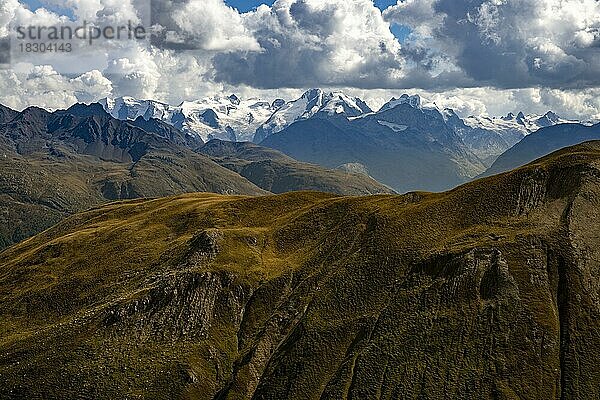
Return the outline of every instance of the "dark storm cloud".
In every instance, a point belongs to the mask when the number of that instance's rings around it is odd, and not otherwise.
[[[597,35],[600,18],[600,7],[595,0],[573,0],[540,2],[536,0],[506,1],[458,0],[407,0],[387,10],[385,14],[388,21],[412,25],[417,28],[419,24],[431,24],[427,43],[434,49],[446,54],[454,60],[454,64],[479,85],[512,88],[539,86],[563,88],[594,87],[600,85],[600,55],[597,45]]]

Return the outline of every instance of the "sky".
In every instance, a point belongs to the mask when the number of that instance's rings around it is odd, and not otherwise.
[[[504,115],[510,112],[543,113],[551,109],[565,117],[586,120],[600,118],[600,2],[593,0],[354,0],[277,0],[273,1],[215,0],[0,0],[0,39],[15,33],[15,26],[77,26],[85,20],[99,26],[117,26],[132,20],[154,27],[152,42],[99,42],[89,47],[78,42],[73,54],[16,54],[13,40],[13,65],[0,71],[0,103],[19,109],[32,105],[50,108],[64,108],[76,102],[92,102],[104,97],[129,96],[154,99],[174,104],[213,95],[236,93],[241,97],[282,98],[293,99],[312,87],[343,91],[363,98],[374,108],[403,93],[418,94],[442,107],[454,108],[460,115]],[[152,10],[143,11],[151,2]]]
[[[259,5],[264,4],[271,6],[273,5],[274,1],[268,1],[238,0],[229,0],[225,2],[232,7],[236,8],[241,12],[247,12],[252,10],[259,6]],[[376,0],[374,3],[379,9],[384,10],[388,7],[396,4],[398,2],[395,0]]]

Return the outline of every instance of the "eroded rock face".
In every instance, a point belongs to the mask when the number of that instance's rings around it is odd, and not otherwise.
[[[218,241],[224,236],[217,230],[201,230],[189,240],[184,262],[179,269],[168,274],[150,278],[133,298],[123,299],[107,310],[103,321],[106,327],[112,329],[116,335],[134,332],[138,339],[149,341],[157,339],[174,341],[183,340],[201,340],[207,338],[214,318],[224,319],[238,330],[242,321],[242,314],[251,293],[251,288],[240,283],[235,274],[223,272],[202,272],[214,259],[219,251]]]
[[[210,273],[184,272],[160,279],[151,288],[147,289],[134,300],[122,304],[118,304],[108,311],[104,321],[106,327],[114,330],[115,334],[134,334],[138,340],[150,341],[159,338],[173,341],[182,340],[200,340],[207,337],[215,316],[226,318],[236,327],[240,324],[242,311],[248,296],[248,290],[236,282],[235,276],[224,273]]]
[[[403,281],[379,295],[387,299],[373,314],[361,315],[341,326],[320,330],[310,326],[311,308],[273,355],[254,396],[258,398],[323,398],[327,399],[358,398],[517,398],[525,392],[560,398],[560,335],[558,331],[550,334],[545,327],[533,321],[530,306],[520,295],[518,283],[501,251],[486,247],[461,254],[439,256],[413,266]],[[515,384],[514,371],[527,369],[528,388],[521,387],[525,382]],[[528,263],[537,257],[546,258],[543,246],[539,243]],[[309,393],[308,386],[324,388],[319,395]],[[352,302],[352,298],[342,298],[338,301]],[[556,294],[546,292],[547,299]],[[554,313],[552,304],[547,311]],[[551,286],[546,280],[545,290]],[[551,324],[559,324],[558,317]]]
[[[189,265],[200,265],[212,261],[219,251],[219,240],[222,239],[222,233],[217,230],[209,231],[203,230],[203,231],[196,233],[188,243],[187,258],[186,263]]]
[[[139,197],[134,188],[132,182],[117,182],[113,180],[106,180],[102,185],[100,189],[103,197],[108,200],[116,201],[117,200],[134,199]]]
[[[519,190],[517,204],[517,211],[518,215],[523,215],[537,208],[544,201],[546,194],[547,182],[548,178],[546,173],[542,170],[533,170],[524,177]]]

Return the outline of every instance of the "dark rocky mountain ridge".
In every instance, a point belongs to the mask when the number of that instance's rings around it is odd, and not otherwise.
[[[600,139],[600,124],[589,126],[578,124],[560,124],[540,129],[540,130],[528,136],[500,156],[496,161],[482,176],[488,176],[510,170],[526,164],[538,158],[542,157],[560,149],[588,141]]]

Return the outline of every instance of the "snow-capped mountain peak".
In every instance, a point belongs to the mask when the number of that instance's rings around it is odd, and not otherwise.
[[[548,111],[547,113],[540,117],[535,120],[536,125],[540,127],[546,127],[558,124],[567,123],[572,123],[577,121],[567,120],[560,117],[552,111]]]
[[[560,119],[560,117],[558,115],[551,111],[548,111],[544,116],[543,118],[545,118],[555,123],[559,121]]]
[[[532,114],[525,115],[522,111],[517,114],[510,113],[503,117],[472,116],[465,118],[465,122],[469,127],[484,129],[499,132],[511,132],[518,133],[523,137],[542,128],[563,123],[572,123],[577,122],[561,118],[553,112],[549,111],[543,116]]]
[[[517,118],[514,113],[510,112],[505,116],[500,118],[503,120],[506,121],[513,121]]]
[[[359,98],[349,96],[341,92],[326,92],[321,89],[310,89],[303,94],[299,99],[283,104],[276,110],[268,121],[257,130],[254,141],[258,143],[273,134],[278,133],[297,121],[311,118],[317,115],[332,116],[341,116],[349,118],[355,117],[372,112],[368,105]]]
[[[106,111],[115,118],[124,120],[127,119],[134,120],[141,116],[145,119],[148,120],[152,118],[159,119],[164,119],[164,117],[168,112],[169,105],[153,100],[139,100],[132,97],[125,96],[112,99],[110,98],[106,98],[99,101]]]
[[[148,100],[139,100],[129,97],[111,98],[104,99],[99,102],[114,118],[134,120],[141,116],[147,120],[154,118],[166,122],[187,133],[199,135],[205,142],[214,138],[235,141],[251,141],[258,127],[268,120],[276,109],[269,102],[257,99],[242,100],[236,94],[225,97],[216,96],[194,101],[185,101],[177,106],[171,106],[160,102]]]
[[[271,108],[275,109],[279,109],[281,107],[286,104],[286,101],[282,99],[275,99],[271,104]]]
[[[231,102],[231,103],[235,105],[239,105],[241,104],[241,100],[234,94],[233,94],[228,97],[228,98]]]
[[[414,108],[421,108],[422,104],[421,96],[417,95],[413,95],[404,94],[399,98],[394,97],[388,102],[381,107],[380,112],[395,108],[396,107],[403,104],[407,104]]]
[[[348,117],[356,117],[372,111],[365,102],[358,98],[348,96],[341,92],[334,92],[326,96],[324,103],[320,111],[330,114],[342,114]]]

